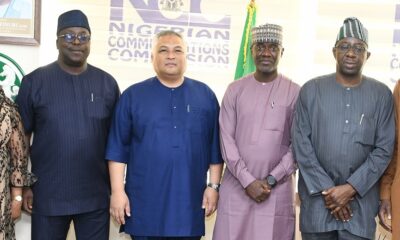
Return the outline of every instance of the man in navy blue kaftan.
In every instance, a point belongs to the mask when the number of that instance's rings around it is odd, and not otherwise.
[[[152,59],[156,76],[131,86],[122,95],[116,109],[110,132],[106,153],[109,164],[112,191],[110,209],[111,214],[135,240],[198,239],[204,234],[204,218],[215,211],[218,198],[218,189],[223,165],[219,145],[219,130],[218,125],[219,107],[217,99],[211,89],[203,83],[183,76],[186,66],[186,46],[181,36],[173,31],[165,31],[158,34],[153,44]],[[208,188],[206,182],[209,168],[210,176]],[[124,187],[125,166],[126,168],[126,183]]]
[[[57,36],[58,60],[46,66],[37,69],[23,78],[21,87],[17,99],[26,134],[33,137],[30,155],[32,166],[32,172],[38,177],[38,181],[33,185],[32,190],[28,189],[24,192],[24,207],[28,212],[32,212],[32,240],[65,240],[72,220],[74,226],[77,240],[85,240],[89,239],[104,240],[109,240],[109,224],[110,220],[109,209],[110,187],[107,164],[104,159],[107,137],[113,111],[120,94],[118,86],[114,78],[109,74],[85,62],[90,52],[90,27],[86,17],[80,10],[73,10],[60,15],[58,22]]]

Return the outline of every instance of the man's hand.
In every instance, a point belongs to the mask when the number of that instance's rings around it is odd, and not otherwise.
[[[258,203],[260,203],[264,201],[268,198],[271,191],[271,190],[270,186],[265,182],[267,181],[256,180],[246,187],[246,194],[252,199]]]
[[[391,204],[390,200],[384,199],[385,200],[381,200],[381,202],[378,217],[379,215],[380,224],[383,228],[389,231],[393,231],[392,230],[391,226],[388,220],[391,220]]]
[[[335,219],[339,221],[339,220],[345,222],[350,220],[353,215],[349,204],[346,204],[344,207],[340,208],[340,210],[333,212],[332,211],[332,215],[336,218]]]
[[[203,197],[202,208],[205,209],[205,214],[207,217],[214,213],[217,208],[218,198],[219,200],[219,194],[215,189],[208,187],[207,187],[204,192]]]
[[[129,217],[131,216],[129,199],[124,190],[119,192],[112,192],[111,196],[110,207],[110,214],[115,220],[119,225],[125,224],[125,214]]]
[[[32,213],[33,203],[33,193],[30,187],[24,187],[23,190],[23,209],[29,213],[30,214]]]
[[[349,184],[345,184],[343,185],[336,186],[322,192],[323,197],[324,195],[325,204],[326,208],[330,209],[332,214],[334,214],[338,212],[351,201],[356,193],[356,190]]]

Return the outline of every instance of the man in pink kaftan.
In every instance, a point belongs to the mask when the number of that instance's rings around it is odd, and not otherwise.
[[[219,117],[221,137],[221,151],[227,167],[224,174],[220,190],[220,197],[216,222],[213,236],[213,240],[290,240],[294,238],[295,221],[294,198],[294,180],[295,164],[291,148],[291,127],[295,105],[300,87],[282,74],[278,73],[277,67],[284,50],[282,46],[282,28],[274,24],[266,24],[252,29],[252,54],[257,71],[230,84],[223,99]]]

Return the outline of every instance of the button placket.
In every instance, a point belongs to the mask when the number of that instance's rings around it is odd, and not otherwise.
[[[345,91],[344,104],[345,102],[344,109],[344,132],[350,132],[350,127],[351,123],[350,119],[351,111],[351,96],[352,92],[351,88],[347,87],[346,89],[345,87]]]
[[[179,91],[175,91],[177,90],[173,88],[171,90],[171,103],[170,107],[171,111],[171,126],[172,130],[171,135],[171,142],[173,147],[179,147],[179,136],[178,132],[179,122],[179,114],[178,109],[179,95]]]

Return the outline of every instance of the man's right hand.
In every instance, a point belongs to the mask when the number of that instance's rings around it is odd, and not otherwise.
[[[384,199],[385,200],[381,200],[381,202],[378,217],[379,215],[380,224],[383,228],[389,231],[393,231],[392,230],[390,223],[389,224],[388,220],[391,220],[391,204],[390,200]]]
[[[32,213],[33,203],[33,193],[30,187],[24,187],[23,190],[23,195],[22,193],[23,201],[23,209],[30,214]]]
[[[111,196],[110,209],[110,213],[111,215],[119,225],[125,224],[125,215],[129,217],[131,216],[129,199],[124,190],[121,192],[112,192]]]
[[[258,180],[256,180],[246,187],[246,194],[252,199],[258,203],[265,201],[268,198],[271,191],[271,190],[267,183],[264,181]]]

